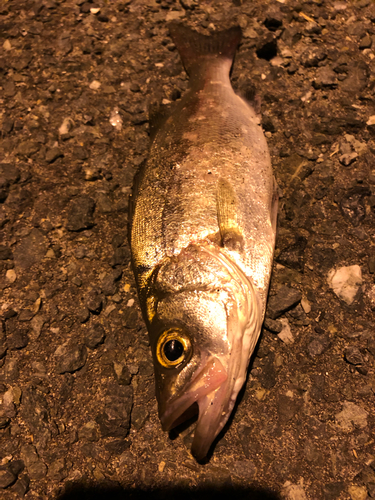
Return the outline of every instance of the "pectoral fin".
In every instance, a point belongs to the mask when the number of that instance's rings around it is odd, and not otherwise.
[[[237,198],[235,193],[229,182],[224,179],[219,179],[217,194],[217,213],[222,246],[229,249],[229,250],[242,251],[244,247],[244,239],[238,223],[237,210]]]

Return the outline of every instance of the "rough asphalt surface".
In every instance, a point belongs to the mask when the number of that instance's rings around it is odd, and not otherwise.
[[[82,0],[7,0],[0,5],[0,425],[0,499],[119,499],[147,494],[151,497],[209,498],[363,500],[375,497],[374,372],[375,346],[375,107],[374,103],[375,47],[375,4],[369,0],[352,2],[315,0],[252,1],[134,0],[86,2]],[[236,91],[250,99],[256,94],[261,98],[263,122],[281,195],[276,255],[265,327],[237,408],[207,463],[198,465],[189,454],[192,425],[169,435],[161,431],[155,399],[152,361],[132,276],[127,235],[127,206],[133,175],[148,153],[148,104],[177,101],[189,82],[166,27],[170,20],[180,20],[206,34],[239,23],[244,34],[231,77]]]

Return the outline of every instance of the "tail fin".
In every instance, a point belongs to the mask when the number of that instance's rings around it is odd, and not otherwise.
[[[178,50],[187,73],[191,77],[202,72],[202,69],[209,64],[210,60],[225,59],[232,62],[238,45],[242,35],[241,29],[238,25],[225,31],[219,32],[209,36],[203,35],[179,23],[170,23],[169,28],[170,34]]]

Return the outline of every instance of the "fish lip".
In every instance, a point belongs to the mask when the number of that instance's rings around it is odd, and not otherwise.
[[[203,362],[201,370],[197,370],[197,373],[184,390],[182,395],[166,404],[166,409],[160,415],[160,420],[164,431],[169,431],[175,427],[179,419],[194,403],[198,403],[209,394],[214,392],[218,388],[227,380],[227,372],[220,360],[212,355],[207,362]],[[180,420],[178,423],[183,423]]]

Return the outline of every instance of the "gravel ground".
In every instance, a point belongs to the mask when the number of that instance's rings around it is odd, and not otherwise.
[[[296,0],[263,1],[131,0],[86,2],[82,0],[7,0],[0,5],[0,403],[0,499],[50,499],[61,500],[136,497],[142,491],[161,498],[177,495],[185,499],[189,487],[196,498],[307,499],[375,499],[374,372],[375,249],[374,242],[375,188],[375,107],[373,98],[375,66],[375,4],[369,0],[352,1]],[[189,83],[167,29],[167,22],[177,19],[205,33],[239,23],[245,33],[232,72],[233,87],[242,95],[261,97],[263,122],[281,195],[275,263],[265,326],[239,405],[206,464],[197,464],[189,453],[192,427],[183,427],[169,436],[161,431],[154,392],[153,367],[133,280],[127,236],[127,206],[133,175],[148,153],[148,105],[176,101]]]

